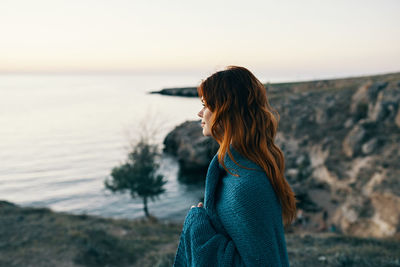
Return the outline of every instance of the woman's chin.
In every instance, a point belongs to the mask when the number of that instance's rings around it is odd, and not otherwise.
[[[203,128],[203,131],[202,132],[204,136],[211,136],[211,135],[207,130]]]

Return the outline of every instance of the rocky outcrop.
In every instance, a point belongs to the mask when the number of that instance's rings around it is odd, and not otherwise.
[[[166,88],[159,91],[155,91],[149,92],[152,94],[158,94],[175,96],[192,97],[196,97],[198,96],[196,87],[184,87],[180,88]]]
[[[360,236],[374,236],[379,237],[392,236],[400,233],[400,100],[400,73],[386,75],[324,81],[284,84],[266,85],[271,105],[280,113],[279,129],[275,142],[285,154],[285,175],[299,199],[298,208],[304,211],[304,216],[309,217],[309,225],[320,225],[323,214],[327,214],[326,223],[341,232]],[[173,138],[178,145],[171,145],[171,149],[175,150],[184,167],[190,168],[200,162],[202,166],[206,167],[213,154],[211,149],[204,148],[207,143],[202,135],[200,126],[192,126],[188,121]],[[192,164],[187,163],[186,159],[191,159]]]
[[[306,179],[302,178],[306,190],[297,190],[302,195],[306,192],[312,192],[316,184],[325,188],[325,197],[329,197],[331,203],[324,203],[322,198],[314,197],[309,194],[309,198],[323,210],[328,210],[328,224],[334,225],[344,233],[361,236],[369,236],[384,237],[399,234],[400,230],[400,185],[398,181],[400,174],[400,133],[397,121],[400,99],[399,75],[394,75],[377,80],[367,80],[353,88],[329,90],[319,94],[310,93],[307,99],[300,99],[295,102],[287,101],[283,104],[293,110],[283,109],[281,103],[275,103],[281,116],[281,133],[278,138],[286,137],[281,142],[281,147],[285,153],[287,165],[286,170],[286,176],[296,192],[296,185],[302,180],[295,176],[302,168],[301,164],[290,159],[291,155],[308,155],[310,159],[311,173]],[[320,101],[314,101],[314,112],[305,106],[319,95]],[[284,143],[294,139],[297,145],[285,146]],[[320,127],[316,127],[313,123],[313,117]],[[334,98],[334,105],[328,102]],[[296,118],[295,113],[303,115]]]
[[[348,157],[354,157],[358,156],[363,153],[364,154],[369,154],[373,152],[373,149],[377,147],[377,140],[375,131],[378,124],[371,120],[362,119],[352,127],[352,128],[343,141],[342,145],[343,151]]]
[[[218,143],[213,138],[202,136],[202,129],[199,121],[187,121],[177,127],[167,135],[164,141],[164,152],[172,155],[176,157],[180,164],[180,177],[184,180],[188,180],[193,182],[199,179],[204,180],[205,175],[211,158],[214,156],[218,149]],[[188,176],[193,177],[190,179],[182,178]]]

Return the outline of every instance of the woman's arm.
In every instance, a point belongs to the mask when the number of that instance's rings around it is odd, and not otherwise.
[[[286,251],[286,247],[279,209],[275,196],[272,191],[266,190],[264,182],[260,184],[252,183],[239,183],[227,189],[232,189],[223,194],[222,202],[218,209],[218,214],[224,227],[229,235],[229,237],[216,232],[203,208],[192,208],[186,217],[174,266],[289,266]]]
[[[223,235],[216,232],[212,225],[204,208],[195,207],[191,209],[188,213],[185,220],[177,252],[175,258],[174,266],[178,267],[183,266],[244,266],[232,240]]]

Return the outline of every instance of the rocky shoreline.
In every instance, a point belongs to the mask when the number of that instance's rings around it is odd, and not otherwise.
[[[355,77],[332,79],[316,80],[296,82],[268,83],[264,84],[271,98],[277,95],[283,95],[292,93],[299,92],[322,89],[323,90],[328,89],[333,86],[336,87],[342,87],[351,86],[355,84],[361,84],[367,80],[374,81],[385,79],[387,77],[400,74],[398,73],[391,73],[387,74],[382,74],[376,75]],[[197,87],[193,86],[191,87],[184,87],[164,88],[160,90],[156,91],[150,91],[149,94],[157,94],[173,96],[184,97],[198,97],[197,91]]]
[[[151,91],[150,94],[157,94],[174,96],[191,97],[196,97],[198,96],[196,87],[182,87],[180,88],[166,88],[159,91]]]
[[[37,208],[21,207],[5,201],[0,201],[0,266],[142,266],[172,266],[182,228],[182,224],[169,223],[158,221],[154,218],[150,220],[134,220],[114,219],[85,215],[74,215],[58,212],[54,212],[46,208]],[[285,233],[289,258],[291,266],[400,266],[400,239],[390,238],[362,238],[337,234],[328,232],[314,233],[300,231]]]
[[[280,114],[280,122],[276,142],[284,153],[286,161],[285,175],[300,201],[297,207],[310,224],[317,224],[323,219],[328,228],[332,227],[344,233],[366,237],[371,236],[380,237],[400,235],[400,164],[400,89],[400,72],[384,75],[293,83],[267,84],[266,88],[271,104]],[[215,141],[202,135],[200,121],[187,121],[173,130],[164,140],[165,151],[175,156],[178,160],[184,173],[201,173],[197,179],[204,179],[207,166],[218,147]],[[176,89],[170,94],[179,95]]]

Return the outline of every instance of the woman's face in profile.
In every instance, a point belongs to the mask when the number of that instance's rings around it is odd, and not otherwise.
[[[203,129],[203,135],[206,136],[211,136],[211,129],[210,120],[212,113],[209,108],[207,108],[202,98],[203,108],[199,111],[198,116],[202,119],[201,121],[201,125]]]

